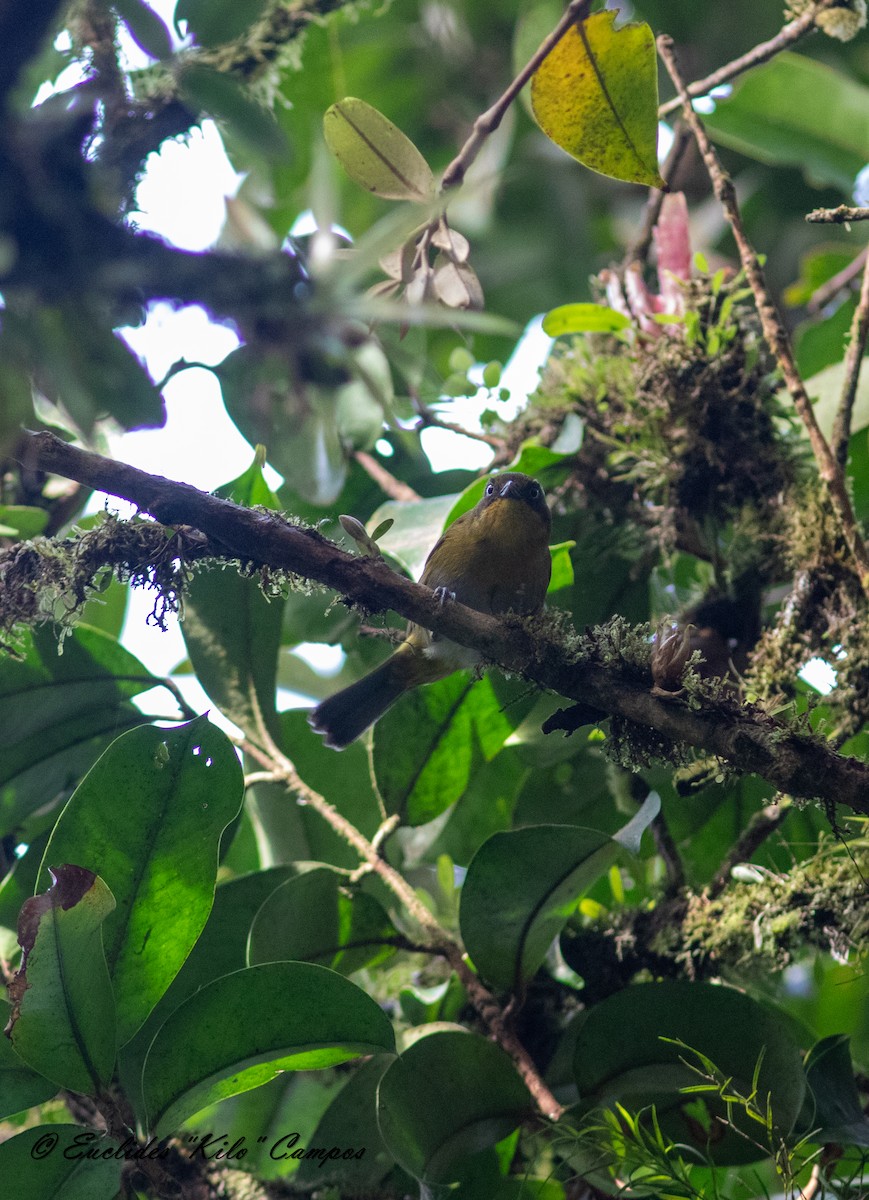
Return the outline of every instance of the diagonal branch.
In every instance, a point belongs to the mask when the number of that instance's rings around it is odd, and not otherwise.
[[[742,222],[733,182],[723,168],[701,120],[695,112],[678,67],[673,40],[663,34],[657,41],[659,52],[680,96],[684,117],[693,133],[717,197],[734,236],[748,283],[752,290],[765,338],[777,362],[797,412],[806,428],[820,476],[826,485],[831,502],[865,594],[869,597],[869,552],[859,530],[843,472],[818,424],[813,407],[798,369],[791,340],[775,304],[757,255],[749,240]]]
[[[391,610],[463,645],[474,646],[489,661],[565,697],[657,732],[666,744],[702,748],[742,772],[759,774],[775,787],[794,796],[842,804],[869,816],[869,764],[837,754],[819,737],[799,734],[752,705],[743,705],[725,694],[696,710],[676,699],[663,700],[653,695],[651,674],[627,663],[613,663],[598,652],[594,635],[568,636],[551,621],[512,617],[501,620],[455,603],[442,605],[430,590],[391,571],[383,561],[349,555],[313,529],[305,528],[273,514],[244,508],[195,489],[76,448],[49,433],[28,434],[24,443],[27,467],[61,475],[130,501],[165,525],[191,525],[206,535],[213,556],[233,558],[301,575],[337,591],[346,602],[373,611]]]
[[[743,55],[713,72],[705,78],[687,85],[685,90],[688,96],[694,98],[706,95],[715,88],[721,86],[746,71],[767,61],[808,34],[815,31],[817,15],[824,10],[835,7],[839,0],[821,0],[815,5],[784,26],[772,39],[759,44]],[[658,117],[664,117],[682,107],[682,97],[678,96],[659,106]]]
[[[859,301],[853,315],[845,363],[845,375],[840,403],[836,416],[832,435],[833,449],[840,467],[844,470],[847,462],[853,410],[856,398],[861,367],[869,333],[869,256],[864,265]]]

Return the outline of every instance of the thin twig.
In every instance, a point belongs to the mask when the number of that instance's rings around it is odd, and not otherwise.
[[[400,502],[409,502],[418,501],[422,498],[414,489],[393,475],[369,453],[358,449],[354,454],[354,458],[370,477],[390,499]]]
[[[457,424],[442,419],[423,403],[419,398],[415,398],[414,402],[421,419],[421,424],[416,428],[426,428],[431,427],[444,429],[470,439],[480,441],[490,446],[496,451],[496,455],[504,456],[506,452],[506,444],[505,439],[483,431],[473,431]]]
[[[685,884],[685,876],[684,865],[663,812],[659,812],[651,824],[651,831],[655,845],[656,852],[663,862],[667,878],[666,893],[671,894],[680,891]]]
[[[723,209],[735,239],[748,282],[751,287],[765,337],[777,362],[797,412],[806,428],[821,478],[825,484],[842,533],[850,553],[864,593],[869,597],[869,553],[858,528],[843,472],[818,424],[812,404],[798,370],[790,337],[778,312],[757,256],[744,230],[733,183],[722,167],[701,120],[694,111],[677,63],[672,39],[662,34],[657,41],[659,52],[681,98],[684,117],[693,132],[711,180],[715,194]]]
[[[861,367],[869,333],[869,256],[864,267],[859,301],[853,315],[848,346],[845,358],[845,375],[839,407],[837,411],[832,434],[833,451],[840,466],[844,471],[847,462],[853,410],[856,397]]]
[[[634,239],[627,247],[621,263],[622,272],[635,261],[645,261],[652,240],[654,228],[659,218],[665,194],[664,189],[650,188],[644,211],[642,226]],[[678,122],[673,130],[673,142],[660,171],[661,177],[670,185],[684,153],[691,141],[691,132],[684,123]]]
[[[587,16],[592,0],[572,0],[553,32],[546,38],[526,65],[496,102],[475,120],[470,134],[457,155],[447,167],[441,182],[441,193],[461,185],[469,168],[475,160],[485,141],[498,127],[511,104],[548,56],[575,24]]]
[[[740,863],[748,862],[763,842],[783,824],[792,810],[790,797],[779,794],[775,800],[753,814],[747,826],[730,850],[710,883],[708,890],[710,898],[715,898],[726,888],[730,881],[733,868]]]
[[[806,306],[808,313],[815,314],[823,310],[830,300],[843,290],[850,287],[853,282],[861,273],[869,256],[869,247],[864,247],[849,264],[820,287],[813,293]]]
[[[850,207],[843,204],[833,209],[818,208],[807,214],[805,220],[810,223],[830,224],[846,224],[859,221],[869,220],[869,207]]]
[[[358,853],[360,857],[392,892],[421,929],[425,938],[416,948],[443,956],[458,975],[472,1004],[499,1044],[511,1057],[543,1116],[556,1121],[564,1110],[543,1080],[529,1054],[506,1024],[502,1008],[494,996],[471,970],[464,958],[462,949],[439,924],[401,874],[380,856],[375,845],[370,841],[330,803],[302,780],[293,764],[276,745],[262,720],[258,731],[263,747],[245,740],[244,749],[281,776],[289,789],[304,803],[315,811]]]
[[[818,13],[835,5],[839,0],[820,0],[817,4],[786,25],[771,40],[759,44],[743,55],[713,72],[705,78],[687,85],[685,90],[690,99],[705,95],[715,88],[721,86],[747,70],[767,61],[806,35],[815,31],[815,19]],[[683,102],[678,96],[658,106],[658,116],[663,117],[679,109]]]

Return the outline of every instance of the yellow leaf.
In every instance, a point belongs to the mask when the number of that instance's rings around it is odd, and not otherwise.
[[[589,168],[617,179],[660,187],[664,185],[657,168],[657,63],[653,32],[647,24],[632,23],[614,30],[615,11],[602,11],[574,26],[549,55],[533,77],[531,98],[535,117],[545,133],[565,151]]]

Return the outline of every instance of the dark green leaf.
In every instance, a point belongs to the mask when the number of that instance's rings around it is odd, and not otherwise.
[[[496,834],[483,844],[470,864],[461,895],[460,922],[463,939],[477,970],[498,988],[520,990],[540,966],[552,942],[572,916],[583,893],[614,864],[620,846],[636,854],[642,834],[661,807],[658,795],[651,793],[638,812],[614,837],[589,829],[564,825],[533,826]]]
[[[28,322],[9,312],[4,313],[3,348],[7,356],[31,371],[39,388],[49,399],[62,406],[82,431],[90,433],[98,419],[111,415],[126,429],[163,427],[165,420],[165,408],[161,394],[154,386],[139,359],[119,336],[93,317],[87,307],[68,304],[63,307],[38,309]]]
[[[267,0],[178,0],[175,12],[176,29],[181,21],[186,21],[201,45],[216,46],[236,38],[245,32],[259,17],[266,8]]]
[[[506,1052],[477,1034],[441,1030],[419,1039],[386,1069],[378,1093],[378,1120],[383,1141],[399,1163],[418,1179],[445,1184],[458,1178],[464,1157],[500,1141],[532,1112],[532,1099]]]
[[[313,961],[347,975],[365,966],[380,963],[394,953],[393,941],[399,935],[382,907],[372,896],[355,888],[348,888],[345,877],[330,868],[322,867],[304,873],[283,883],[266,899],[254,918],[250,931],[248,958],[250,964],[283,960]]]
[[[212,906],[221,833],[240,808],[243,778],[236,754],[226,735],[201,717],[175,729],[143,728],[122,735],[102,756],[73,795],[55,827],[44,857],[45,867],[68,860],[100,870],[114,894],[118,906],[105,928],[106,953],[118,1007],[118,1045],[132,1037],[174,978],[202,930]]]
[[[365,1151],[359,1157],[339,1156],[323,1161],[314,1158],[302,1160],[295,1178],[299,1184],[307,1183],[321,1187],[342,1185],[348,1194],[353,1191],[374,1190],[393,1166],[393,1160],[383,1143],[377,1123],[377,1088],[390,1060],[384,1056],[376,1056],[355,1070],[349,1081],[325,1112],[310,1139],[310,1146],[327,1148],[338,1147],[344,1150]]]
[[[374,791],[366,748],[360,743],[350,746],[339,755],[324,745],[322,739],[314,734],[307,723],[307,712],[296,710],[281,714],[282,747],[294,763],[303,780],[337,807],[340,813],[368,837],[373,837],[381,823],[381,813],[377,797]],[[306,854],[296,853],[295,858],[307,857],[342,868],[355,869],[359,864],[358,855],[320,816],[307,807],[302,807],[299,813],[305,836]],[[286,810],[286,792],[282,804]]]
[[[461,897],[460,920],[463,940],[478,972],[498,989],[520,990],[540,966],[551,943],[574,912],[583,892],[611,867],[619,849],[608,835],[589,829],[555,825],[532,827],[495,834],[481,847],[470,864]]]
[[[824,1143],[832,1142],[865,1147],[869,1146],[869,1119],[864,1112],[854,1078],[854,1070],[849,1050],[849,1038],[844,1035],[834,1035],[818,1041],[810,1050],[805,1063],[806,1078],[814,1110],[808,1115],[806,1132],[813,1142]]]
[[[116,905],[110,891],[97,875],[76,865],[58,865],[52,872],[50,889],[29,899],[22,908],[17,927],[23,962],[8,988],[12,1009],[9,1034],[15,1051],[30,1067],[63,1088],[96,1096],[111,1078],[116,1052],[114,1003],[102,938],[102,924]]]
[[[152,8],[141,0],[114,0],[114,6],[124,21],[137,45],[152,57],[159,60],[171,57],[173,50],[172,41],[168,30],[163,21]]]
[[[0,655],[0,726],[3,730],[4,746],[0,766],[0,833],[7,834],[20,828],[32,811],[64,798],[109,742],[123,729],[142,724],[146,717],[127,701],[160,682],[113,638],[97,630],[80,626],[65,638],[62,656],[50,626],[45,625],[21,635],[21,658]]]
[[[286,355],[265,356],[249,346],[241,346],[227,356],[215,371],[220,383],[226,410],[244,437],[252,444],[267,446],[269,461],[284,477],[295,493],[318,506],[331,504],[341,492],[347,473],[347,461],[338,431],[337,412],[339,387],[331,388],[299,379],[288,363]],[[346,378],[343,368],[338,374]]]
[[[250,149],[269,160],[281,161],[289,156],[290,150],[286,136],[271,112],[254,100],[232,76],[199,64],[189,64],[180,72],[180,86],[183,95],[190,103],[216,120],[225,122],[232,133]]]
[[[107,1149],[96,1130],[70,1124],[35,1125],[0,1143],[0,1178],[15,1181],[15,1200],[115,1200],[119,1190],[122,1161],[83,1158],[87,1150]],[[115,1148],[113,1141],[109,1146]]]
[[[493,758],[513,729],[513,716],[502,711],[488,677],[476,682],[465,672],[458,672],[445,679],[409,692],[375,725],[373,757],[375,775],[388,813],[400,813],[409,825],[425,824],[450,807],[463,793],[479,763]]]
[[[145,1066],[143,1092],[151,1127],[160,1138],[208,1104],[256,1087],[283,1071],[320,1069],[364,1055],[394,1050],[394,1035],[388,1019],[375,1002],[347,979],[325,968],[306,963],[278,962],[253,967],[222,977],[201,989],[170,1016],[153,1041]]]
[[[858,173],[866,163],[866,146],[869,142],[869,89],[824,63],[790,52],[783,52],[767,63],[748,72],[735,85],[730,99],[717,101],[715,111],[703,119],[715,139],[763,162],[800,167],[814,184],[833,184],[849,197]],[[797,103],[795,97],[823,96],[823,104]]]
[[[190,659],[199,681],[213,701],[237,726],[252,736],[257,736],[259,714],[273,729],[277,660],[281,637],[282,601],[265,597],[258,576],[244,577],[236,571],[211,568],[196,574],[191,580],[185,600],[185,619],[181,626]],[[216,490],[220,497],[248,507],[258,506],[277,511],[281,505],[263,477],[261,457],[259,451],[251,466],[237,479]]]
[[[0,1036],[0,1120],[50,1099],[58,1092],[58,1085],[30,1068],[13,1048],[12,1041],[4,1036]],[[5,1027],[9,1014],[9,1006],[0,999],[0,1025]]]
[[[790,1132],[804,1099],[805,1081],[799,1051],[780,1015],[768,1010],[747,995],[728,987],[702,983],[668,982],[631,986],[593,1008],[578,1033],[573,1066],[582,1101],[589,1106],[610,1106],[617,1100],[634,1112],[654,1103],[664,1135],[709,1154],[718,1166],[754,1161],[767,1155],[762,1128],[750,1120],[738,1104],[732,1105],[729,1116],[741,1135],[727,1125],[723,1103],[714,1092],[686,1095],[680,1090],[703,1082],[685,1063],[698,1066],[696,1056],[663,1038],[675,1039],[706,1056],[743,1097],[751,1094],[753,1076],[760,1060],[757,1103],[765,1112],[768,1096],[777,1130],[785,1136]],[[709,1140],[699,1120],[691,1118],[684,1105],[704,1103],[712,1121]]]

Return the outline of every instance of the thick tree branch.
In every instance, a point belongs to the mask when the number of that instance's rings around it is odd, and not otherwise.
[[[462,644],[473,646],[492,662],[554,692],[657,732],[667,741],[704,749],[744,772],[759,774],[780,790],[795,796],[842,804],[869,816],[869,765],[840,755],[819,739],[794,732],[759,709],[724,696],[697,711],[678,700],[663,700],[651,694],[652,679],[634,668],[603,663],[592,637],[568,639],[549,622],[510,617],[500,620],[456,603],[440,604],[431,591],[391,571],[382,561],[349,555],[313,529],[302,528],[280,517],[241,507],[198,490],[70,446],[49,433],[29,434],[25,442],[28,467],[62,475],[132,502],[164,524],[193,526],[208,537],[214,553],[295,573],[334,589],[348,602],[373,611],[391,610]]]

